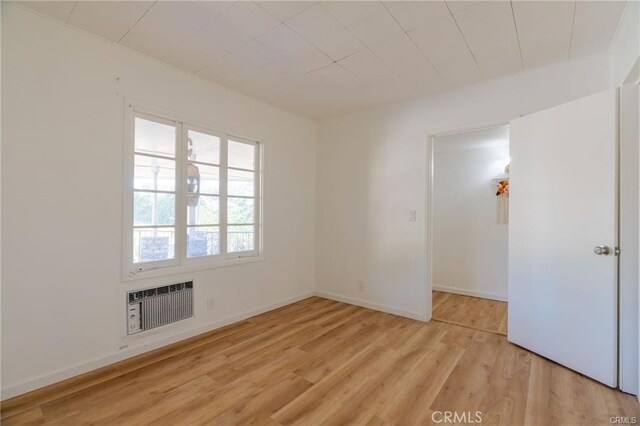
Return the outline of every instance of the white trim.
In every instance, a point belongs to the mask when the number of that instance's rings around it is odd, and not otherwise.
[[[345,296],[329,292],[321,291],[316,291],[314,294],[320,297],[366,308],[416,320],[421,321],[428,321],[421,312],[417,312],[409,311],[382,304]]]
[[[5,400],[24,393],[67,379],[111,364],[187,339],[243,320],[308,298],[314,296],[320,297],[412,319],[420,321],[426,321],[421,313],[398,309],[390,306],[343,296],[328,292],[319,291],[310,291],[276,302],[258,307],[239,314],[227,317],[184,332],[177,332],[169,336],[163,336],[156,340],[135,346],[124,347],[114,353],[79,364],[26,380],[17,384],[9,385],[0,390],[1,400]],[[133,341],[127,343],[134,345]]]
[[[481,298],[500,301],[507,302],[508,300],[507,296],[495,293],[486,292],[466,289],[454,287],[433,285],[432,290],[437,291],[475,297]]]
[[[425,218],[423,251],[422,256],[425,260],[424,281],[424,286],[425,290],[424,295],[425,305],[423,311],[423,315],[426,320],[431,320],[432,316],[432,287],[433,241],[432,235],[433,223],[433,201],[432,197],[433,175],[433,136],[429,135],[426,136],[425,181],[426,188],[425,201]]]
[[[234,315],[225,318],[182,333],[174,334],[143,345],[127,348],[93,360],[24,381],[20,383],[7,386],[0,391],[2,400],[3,400],[58,382],[132,357],[161,347],[238,322],[243,320],[308,298],[314,296],[315,292],[305,292],[288,298]]]
[[[426,172],[425,220],[424,235],[425,240],[424,247],[424,255],[425,263],[424,278],[426,293],[426,304],[424,318],[432,319],[432,291],[437,288],[432,284],[433,246],[433,193],[434,147],[434,139],[438,137],[481,130],[510,125],[510,119],[503,118],[484,122],[473,125],[469,124],[461,125],[457,127],[444,129],[436,132],[430,132],[426,134],[426,162],[425,166]],[[480,291],[473,294],[467,294],[473,296],[493,299],[502,296],[490,293],[484,293],[486,296],[480,296]]]
[[[181,122],[194,127],[194,130],[200,132],[205,129],[207,133],[215,136],[234,137],[241,138],[249,141],[261,143],[269,137],[265,134],[247,132],[224,123],[213,120],[209,117],[205,118],[200,118],[193,115],[188,115],[172,109],[155,105],[129,97],[124,97],[125,105],[130,104],[136,112],[161,118],[169,116],[173,118],[168,121],[174,120],[177,122]]]
[[[234,131],[211,130],[210,126],[204,125],[177,112],[124,98],[124,142],[124,166],[123,203],[122,282],[169,275],[198,270],[215,268],[263,260],[262,255],[262,193],[264,170],[264,141],[258,138],[247,138]],[[176,130],[176,142],[174,158],[166,158],[176,162],[176,175],[175,192],[167,192],[176,196],[174,234],[174,259],[134,264],[131,255],[133,251],[133,237],[129,230],[133,228],[133,186],[135,143],[135,116],[173,126]],[[220,156],[218,165],[211,165],[219,168],[220,187],[218,192],[220,217],[219,223],[211,226],[217,226],[220,231],[220,254],[192,258],[187,257],[187,217],[184,184],[186,177],[187,149],[186,142],[189,130],[217,137],[220,141]],[[228,139],[253,146],[255,151],[254,178],[254,197],[245,197],[254,199],[254,224],[254,249],[250,251],[227,253],[227,187]]]
[[[210,259],[214,256],[205,256],[198,258],[190,258],[188,262],[182,265],[174,266],[166,266],[158,265],[158,267],[150,266],[142,272],[138,273],[132,272],[122,277],[122,282],[129,282],[134,280],[161,277],[167,277],[173,275],[203,270],[207,270],[239,265],[248,263],[261,262],[265,260],[263,252],[257,256],[252,256],[228,258],[218,258],[214,260]]]

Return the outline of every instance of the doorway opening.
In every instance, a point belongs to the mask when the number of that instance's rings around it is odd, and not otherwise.
[[[509,125],[500,126],[434,136],[431,141],[431,220],[430,245],[431,249],[432,319],[439,321],[503,335],[507,333],[508,235],[509,181]]]

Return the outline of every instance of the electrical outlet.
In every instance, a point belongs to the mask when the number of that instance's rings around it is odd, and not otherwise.
[[[417,213],[416,210],[409,210],[409,222],[416,222],[417,217]]]
[[[209,297],[207,300],[207,309],[210,310],[214,309],[215,305],[215,301],[214,297]]]
[[[358,280],[358,290],[360,291],[364,291],[364,280]]]

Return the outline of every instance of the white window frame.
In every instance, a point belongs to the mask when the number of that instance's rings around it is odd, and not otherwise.
[[[195,124],[195,120],[188,120],[177,114],[141,104],[125,101],[125,133],[123,191],[123,281],[161,276],[178,273],[254,262],[263,260],[262,230],[263,226],[262,210],[263,200],[263,176],[264,144],[256,138],[236,136],[235,132],[216,131],[210,126]],[[173,126],[176,130],[176,146],[175,155],[176,169],[175,194],[174,255],[173,259],[137,263],[133,263],[134,215],[133,205],[134,193],[135,129],[135,117]],[[187,139],[189,130],[217,137],[220,141],[219,188],[219,221],[218,225],[220,238],[219,242],[220,254],[187,258],[187,216],[185,183],[187,179]],[[252,197],[254,201],[254,249],[249,251],[227,253],[227,210],[228,140],[249,144],[255,147],[255,168],[254,193]]]

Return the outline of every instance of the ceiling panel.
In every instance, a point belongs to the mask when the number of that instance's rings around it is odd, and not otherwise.
[[[66,22],[71,14],[76,2],[77,1],[24,1],[19,3],[24,6],[61,21]]]
[[[466,8],[453,15],[459,28],[482,72],[485,77],[494,77],[523,70],[520,49],[510,2],[500,2],[492,1],[482,3],[475,7]]]
[[[257,40],[266,46],[286,56],[293,56],[307,52],[308,52],[316,48],[313,45],[304,39],[284,24],[282,24],[277,27],[258,37]]]
[[[366,46],[371,46],[404,34],[403,30],[386,10],[381,7],[378,11],[356,22],[347,28]]]
[[[171,49],[163,58],[163,60],[175,66],[191,72],[196,72],[202,69],[214,61],[224,56],[228,53],[226,50],[211,42],[211,39],[206,31],[200,30],[191,36],[182,43]]]
[[[281,21],[285,21],[307,9],[314,5],[314,2],[310,1],[262,1],[255,3]]]
[[[228,1],[201,1],[200,4],[203,7],[207,9],[211,16],[218,16],[222,13],[227,10],[236,3],[236,0],[230,0]],[[150,2],[153,3],[155,2]]]
[[[451,87],[431,64],[427,60],[418,62],[416,67],[412,68],[407,72],[401,75],[401,78],[411,83],[413,88],[421,93],[434,93],[446,90]]]
[[[373,52],[398,73],[403,74],[410,72],[419,66],[420,61],[426,61],[426,57],[422,53],[409,38],[405,33],[403,35],[376,45],[370,48]]]
[[[405,33],[401,36],[387,41],[371,47],[371,51],[384,61],[388,65],[398,74],[403,78],[414,84],[414,86],[429,91],[444,90],[448,85],[446,82]]]
[[[100,1],[92,1],[88,2],[78,2],[74,8],[68,20],[68,23],[77,27],[91,32],[114,42],[118,42],[136,23],[147,11],[151,5],[145,2],[123,1],[114,2]]]
[[[574,14],[575,2],[566,1],[560,2],[514,1],[512,5],[519,38],[522,55],[525,68],[531,68],[565,60],[569,57],[569,52]]]
[[[253,2],[245,1],[240,1],[235,4],[220,14],[219,18],[224,21],[229,23],[251,37],[255,37],[266,32],[279,25],[280,21]]]
[[[322,68],[327,66],[334,61],[318,49],[314,47],[312,50],[307,51],[287,56],[289,59],[306,72],[308,72]]]
[[[611,44],[615,35],[627,2],[606,1],[598,2],[577,1],[576,5],[572,40],[570,50],[570,57],[574,58],[588,56],[607,51]]]
[[[191,34],[196,31],[208,22],[212,17],[207,8],[202,7],[201,2],[195,1],[181,1],[177,2],[167,1],[158,1],[150,8],[148,13],[141,19],[141,23],[148,16],[155,16],[167,24],[166,31],[174,34],[183,33]]]
[[[364,83],[354,75],[339,65],[334,63],[326,67],[311,72],[310,74],[321,82],[329,84],[339,88],[349,87],[354,88]]]
[[[294,62],[287,58],[281,57],[260,68],[259,73],[266,81],[276,83],[287,81],[295,77],[305,73],[301,68],[297,66]]]
[[[226,55],[210,64],[203,69],[197,72],[198,75],[215,82],[237,89],[254,77],[256,70],[247,65],[231,55]]]
[[[217,18],[213,18],[205,25],[199,31],[206,40],[213,45],[229,52],[249,42],[251,38],[230,24]]]
[[[513,0],[494,2],[481,0],[391,1],[323,1],[183,1],[17,2],[20,6],[32,9],[251,96],[314,118],[320,118],[426,95],[480,81],[498,75],[578,57],[606,52],[610,47],[626,2]]]
[[[340,23],[319,4],[315,3],[312,7],[307,9],[286,21],[287,26],[309,41],[313,42],[327,34],[343,27]]]
[[[444,18],[410,32],[409,35],[441,75],[453,86],[459,86],[472,83],[482,79],[482,75],[452,16]]]
[[[380,2],[376,1],[322,1],[322,6],[344,26],[348,26],[368,17],[373,14],[384,10]]]
[[[325,36],[315,41],[315,45],[323,52],[327,54],[333,61],[338,61],[363,49],[364,45],[350,32],[343,28],[327,34]]]
[[[486,0],[447,0],[446,2],[448,7],[450,11],[454,14],[463,10],[482,4]]]
[[[338,64],[353,74],[361,80],[370,83],[375,83],[394,78],[396,75],[390,66],[388,65],[370,51],[370,50],[365,49],[340,61]]]
[[[432,1],[387,1],[383,2],[384,5],[402,27],[407,32],[418,28],[424,26],[430,22],[436,21],[451,14],[444,0],[434,0]]]
[[[335,61],[339,60],[360,50],[364,47],[350,32],[345,29],[339,21],[328,12],[319,4],[315,4],[314,6],[295,16],[286,22],[287,26],[317,47]]]
[[[257,68],[268,64],[278,59],[282,58],[282,56],[273,50],[263,45],[257,41],[253,40],[230,53],[230,55],[236,60],[246,65],[251,68]]]
[[[157,2],[137,23],[134,29],[126,34],[121,41],[123,45],[156,58],[160,59],[183,42],[191,35],[204,26],[211,18],[210,14],[196,3],[186,1],[184,2]]]

